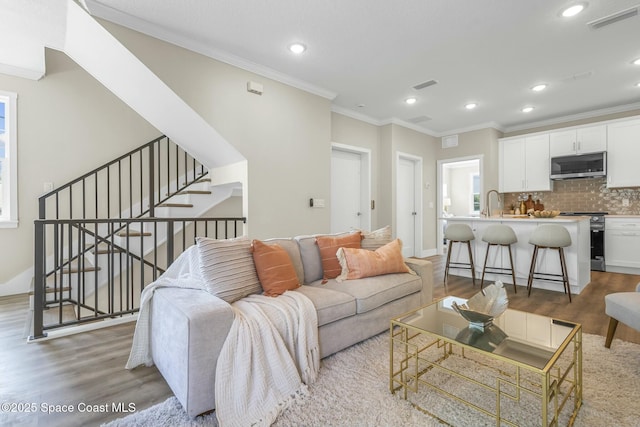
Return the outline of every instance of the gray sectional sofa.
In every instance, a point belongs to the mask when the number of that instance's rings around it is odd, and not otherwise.
[[[323,358],[388,329],[390,319],[432,301],[433,275],[432,264],[428,261],[408,258],[405,263],[417,274],[401,273],[337,282],[333,278],[323,285],[320,253],[313,236],[301,236],[293,239],[273,239],[267,242],[277,243],[286,249],[292,260],[302,286],[296,290],[307,296],[317,309],[320,353]],[[233,320],[233,311],[228,303],[203,290],[172,288],[161,288],[156,290],[151,303],[151,343],[154,363],[157,367],[189,415],[193,417],[215,409],[214,385],[217,359]]]

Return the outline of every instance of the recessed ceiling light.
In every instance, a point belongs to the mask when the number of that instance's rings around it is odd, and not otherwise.
[[[640,88],[640,82],[636,83],[636,85],[635,86]]]
[[[476,103],[469,103],[465,105],[465,107],[466,109],[471,110],[477,107],[478,104]]]
[[[531,90],[538,92],[543,90],[548,86],[545,84],[539,84],[532,87]]]
[[[636,59],[632,62],[635,65],[640,65],[640,58]]]
[[[304,44],[300,43],[294,43],[289,46],[289,50],[295,54],[300,54],[302,53],[306,50],[306,46]]]
[[[523,110],[520,110],[524,113],[528,113],[534,110],[534,107],[530,106],[527,106],[521,109]]]
[[[561,15],[564,17],[572,17],[578,14],[583,11],[586,7],[586,3],[577,3],[575,4],[570,6],[562,10]]]
[[[410,98],[405,99],[405,103],[409,104],[410,105],[415,104],[417,102],[417,98],[413,97],[408,97]]]

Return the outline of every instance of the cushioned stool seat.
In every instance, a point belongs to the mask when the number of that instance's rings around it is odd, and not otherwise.
[[[535,246],[534,247],[527,287],[529,296],[531,292],[533,280],[537,278],[553,281],[562,281],[565,293],[567,293],[569,298],[569,302],[571,302],[571,295],[564,253],[564,247],[570,246],[572,242],[570,234],[565,227],[557,224],[540,224],[532,233],[529,239],[529,243]],[[540,248],[558,250],[561,268],[561,274],[540,273],[535,271],[538,252]],[[561,279],[555,279],[552,277],[561,277]]]
[[[471,246],[471,241],[475,239],[472,229],[466,224],[451,224],[446,227],[444,235],[445,239],[449,240],[446,265],[444,275],[444,284],[446,288],[450,267],[457,268],[470,269],[472,274],[472,282],[475,287],[475,270]],[[451,262],[451,256],[453,243],[464,243],[467,245],[469,257],[469,263],[457,262]]]
[[[510,271],[513,280],[514,292],[517,292],[515,274],[512,253],[510,245],[517,242],[517,237],[513,229],[507,225],[499,224],[488,226],[481,239],[485,242],[488,243],[485,258],[481,282],[481,289],[483,288],[485,273],[487,272],[497,274],[505,274]],[[495,246],[502,247],[506,246],[508,249],[510,264],[510,268],[493,267],[491,266],[487,267],[487,262],[491,246]]]
[[[610,318],[609,326],[605,344],[605,348],[610,348],[613,337],[619,321],[636,330],[640,331],[640,282],[636,288],[636,292],[622,292],[610,294],[605,296],[605,312]]]

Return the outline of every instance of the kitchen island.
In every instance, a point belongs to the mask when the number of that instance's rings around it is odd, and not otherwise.
[[[518,242],[511,245],[517,285],[522,287],[517,290],[525,293],[534,246],[528,243],[530,235],[539,224],[552,223],[564,226],[571,236],[572,244],[564,249],[571,290],[572,294],[579,294],[590,281],[590,228],[589,217],[575,216],[568,217],[542,218],[530,217],[522,215],[490,217],[442,217],[441,220],[447,223],[463,223],[470,226],[475,236],[472,246],[477,281],[480,281],[488,243],[481,241],[485,229],[494,224],[504,224],[510,226],[516,234]],[[536,270],[544,273],[559,274],[561,270],[558,251],[549,249],[539,249]],[[492,247],[490,251],[487,266],[509,268],[509,257],[507,248]],[[469,259],[466,245],[454,244],[450,261],[468,263]],[[533,288],[546,289],[560,292],[564,292],[562,283],[541,279],[534,279]],[[504,284],[513,282],[510,274],[503,275],[486,272],[485,285],[500,279]],[[450,268],[450,274],[471,278],[471,270]]]

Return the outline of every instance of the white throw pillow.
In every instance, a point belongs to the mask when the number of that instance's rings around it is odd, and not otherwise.
[[[227,302],[231,303],[251,294],[263,292],[257,274],[251,251],[251,241],[245,237],[235,239],[219,240],[197,236],[196,241],[199,252],[201,274],[204,281],[206,290]]]
[[[363,239],[361,242],[361,249],[367,249],[373,251],[391,242],[392,240],[391,231],[391,227],[388,225],[384,227],[377,230],[371,231],[362,231]]]

